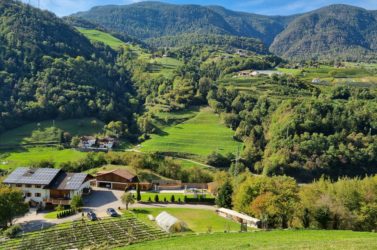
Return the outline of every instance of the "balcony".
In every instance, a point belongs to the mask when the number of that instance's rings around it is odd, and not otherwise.
[[[70,205],[71,200],[69,199],[52,198],[51,198],[49,198],[42,200],[46,203],[49,203],[55,205]]]

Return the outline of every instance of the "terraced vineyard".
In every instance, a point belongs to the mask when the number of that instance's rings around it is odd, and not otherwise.
[[[26,234],[20,238],[8,241],[0,245],[0,249],[15,250],[34,249],[32,250],[44,249],[52,249],[56,250],[71,249],[81,249],[91,247],[98,249],[104,249],[123,246],[145,241],[159,239],[167,237],[167,234],[155,228],[148,226],[131,215],[117,219],[109,219],[101,220],[96,222],[80,221],[60,225],[56,228]]]

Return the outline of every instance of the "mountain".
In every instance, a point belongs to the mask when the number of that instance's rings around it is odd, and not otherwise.
[[[59,18],[52,14],[12,0],[1,0],[0,5],[0,131],[32,121],[55,118],[64,118],[94,116],[107,120],[117,117],[123,117],[127,121],[133,112],[129,101],[132,97],[133,88],[128,78],[128,73],[115,65],[116,53],[108,48],[92,45],[89,40]]]
[[[142,2],[134,4],[119,6],[115,5],[101,6],[95,7],[88,11],[72,15],[100,25],[113,32],[130,35],[140,39],[157,38],[157,37],[178,35],[188,33],[227,35],[249,37],[260,39],[267,45],[271,44],[275,36],[281,32],[293,17],[271,17],[240,12],[231,11],[219,6],[179,5],[168,4],[157,2]]]
[[[288,25],[286,29],[276,37],[270,48],[271,51],[286,58],[300,58],[304,59],[313,58],[333,58],[334,56],[352,59],[364,58],[373,55],[377,54],[377,11],[368,11],[364,9],[346,5],[332,5],[309,13],[298,17]]]
[[[155,2],[142,2],[133,4],[117,6],[113,5],[95,7],[88,11],[75,14],[72,16],[100,25],[113,32],[132,36],[155,45],[168,46],[172,44],[176,45],[187,44],[187,40],[183,39],[186,34],[196,34],[197,37],[189,39],[196,42],[201,35],[222,35],[243,37],[259,39],[275,54],[288,59],[309,59],[313,58],[332,59],[339,57],[346,59],[369,59],[375,57],[377,48],[377,11],[369,11],[361,8],[345,5],[333,5],[300,15],[286,16],[266,16],[228,10],[218,6],[177,5]]]

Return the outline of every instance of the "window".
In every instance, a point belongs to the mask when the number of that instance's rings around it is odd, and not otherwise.
[[[35,197],[41,197],[41,193],[35,193]]]
[[[22,184],[16,184],[16,187],[22,187]]]
[[[35,185],[35,188],[41,188],[41,185]]]
[[[31,188],[33,186],[29,184],[24,185],[27,187],[25,188]]]
[[[26,197],[31,197],[33,195],[30,193],[26,193]]]

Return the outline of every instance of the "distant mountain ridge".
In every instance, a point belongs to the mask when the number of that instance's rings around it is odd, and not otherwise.
[[[271,44],[275,36],[280,33],[293,17],[269,17],[260,15],[231,11],[219,6],[181,5],[176,5],[157,2],[141,2],[129,5],[111,5],[94,7],[87,12],[82,12],[72,15],[98,24],[114,32],[123,33],[142,39],[154,38],[164,36],[168,36],[189,33],[229,35],[249,37],[260,39],[267,45]]]
[[[180,36],[184,34],[193,34],[204,35],[208,34],[234,36],[260,39],[273,53],[286,58],[302,59],[317,58],[332,58],[336,56],[352,59],[374,57],[377,51],[377,11],[371,11],[348,5],[332,5],[300,15],[284,16],[266,16],[242,12],[232,11],[219,6],[178,5],[155,2],[141,2],[128,5],[111,5],[94,7],[90,11],[77,13],[72,15],[102,26],[113,32],[133,36],[144,41],[163,37]]]

